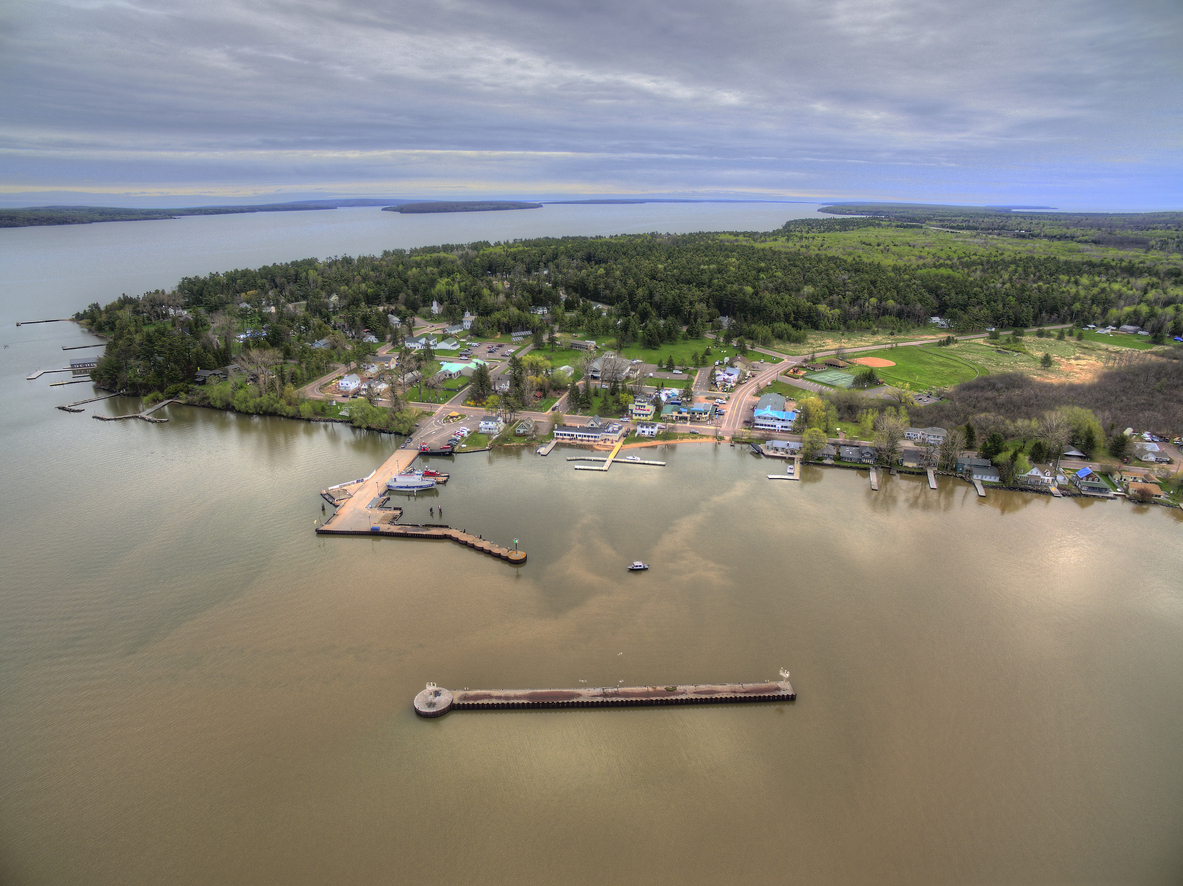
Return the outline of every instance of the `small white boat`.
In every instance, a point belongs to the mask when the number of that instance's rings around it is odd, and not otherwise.
[[[625,457],[625,460],[632,461],[641,461],[641,460],[638,456],[630,455]]]
[[[635,561],[626,568],[630,571],[644,571],[649,569],[649,566],[641,561]]]

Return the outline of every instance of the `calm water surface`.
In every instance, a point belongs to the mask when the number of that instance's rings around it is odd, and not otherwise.
[[[342,428],[168,407],[169,424],[104,423],[52,409],[90,390],[23,379],[32,368],[62,365],[61,344],[86,340],[72,325],[15,328],[10,318],[69,312],[90,300],[71,249],[23,286],[61,294],[19,299],[12,272],[56,251],[31,237],[18,257],[0,231],[1,307],[0,465],[11,516],[0,527],[5,576],[0,583],[0,882],[25,884],[580,883],[1180,883],[1183,871],[1183,602],[1178,511],[998,494],[979,501],[968,486],[892,478],[875,494],[860,473],[809,468],[800,484],[765,480],[780,464],[707,443],[653,451],[668,467],[617,466],[607,475],[573,471],[563,452],[457,456],[448,487],[408,502],[408,520],[442,504],[447,522],[505,543],[518,536],[530,562],[518,570],[450,544],[314,537],[323,486],[369,473],[397,440]],[[414,717],[409,701],[428,679],[450,687],[522,687],[769,679],[782,666],[792,669],[796,704],[598,711],[456,713],[430,723]],[[52,230],[70,238],[152,227],[135,223]],[[648,574],[626,574],[624,564],[640,557],[653,565]],[[115,399],[96,406],[115,415],[139,404]],[[116,236],[137,256],[133,233]]]

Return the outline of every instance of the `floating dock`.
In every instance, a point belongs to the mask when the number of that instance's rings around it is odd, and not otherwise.
[[[537,449],[537,454],[541,456],[547,456],[554,449],[557,444],[557,440],[552,440],[544,444]]]
[[[34,380],[45,374],[67,372],[72,372],[72,368],[63,368],[61,369],[38,370],[26,376],[26,380]]]
[[[415,696],[414,707],[418,716],[430,718],[439,717],[451,710],[588,708],[762,702],[794,702],[797,694],[786,678],[778,682],[674,685],[561,689],[478,690],[452,691],[430,684]]]

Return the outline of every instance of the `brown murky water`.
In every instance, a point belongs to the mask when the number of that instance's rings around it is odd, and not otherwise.
[[[878,494],[855,472],[808,470],[800,484],[765,480],[780,465],[710,444],[660,450],[665,469],[619,464],[607,474],[572,471],[562,451],[457,457],[448,487],[408,502],[408,520],[446,502],[448,523],[505,544],[517,536],[530,561],[519,570],[449,543],[315,538],[321,487],[369,473],[392,442],[341,428],[168,408],[169,424],[105,423],[51,409],[90,390],[24,382],[27,371],[59,361],[67,327],[13,330],[5,308],[0,386],[0,468],[8,511],[0,530],[0,882],[17,884],[732,883],[1179,883],[1183,877],[1183,603],[1179,512],[997,493],[979,501],[968,486],[888,477]],[[459,712],[428,722],[412,715],[411,698],[429,680],[454,689],[768,680],[791,668],[796,704],[599,710]],[[114,415],[135,404],[113,400],[97,407]],[[637,558],[653,565],[645,574],[624,571]]]

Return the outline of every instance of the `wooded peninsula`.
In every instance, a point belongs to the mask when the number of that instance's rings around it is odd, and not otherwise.
[[[900,390],[932,393],[938,402],[912,411],[915,422],[951,426],[970,421],[1010,436],[1051,406],[1074,404],[1092,409],[1105,436],[1128,426],[1183,432],[1183,213],[1101,215],[865,205],[831,207],[860,216],[790,221],[777,231],[549,238],[388,251],[381,255],[308,259],[182,279],[175,288],[91,305],[76,318],[111,340],[93,376],[104,387],[173,396],[179,393],[241,411],[310,417],[322,406],[298,398],[297,388],[338,365],[355,364],[388,340],[401,348],[417,322],[470,323],[464,335],[478,341],[521,331],[560,350],[574,339],[595,341],[601,349],[634,350],[691,366],[711,344],[799,355],[941,334],[942,373],[900,359],[890,383]],[[191,389],[196,371],[246,364],[262,349],[275,356],[269,385],[237,380],[225,396]],[[838,388],[825,394],[840,417],[884,408],[890,401]],[[362,425],[391,429],[407,426],[406,402],[396,396],[391,414]],[[1090,327],[1137,329],[1137,335],[1107,336]],[[1064,329],[1023,335],[1023,329],[1062,325]],[[957,339],[970,333],[985,334],[975,342]],[[908,351],[938,353],[936,345]]]

